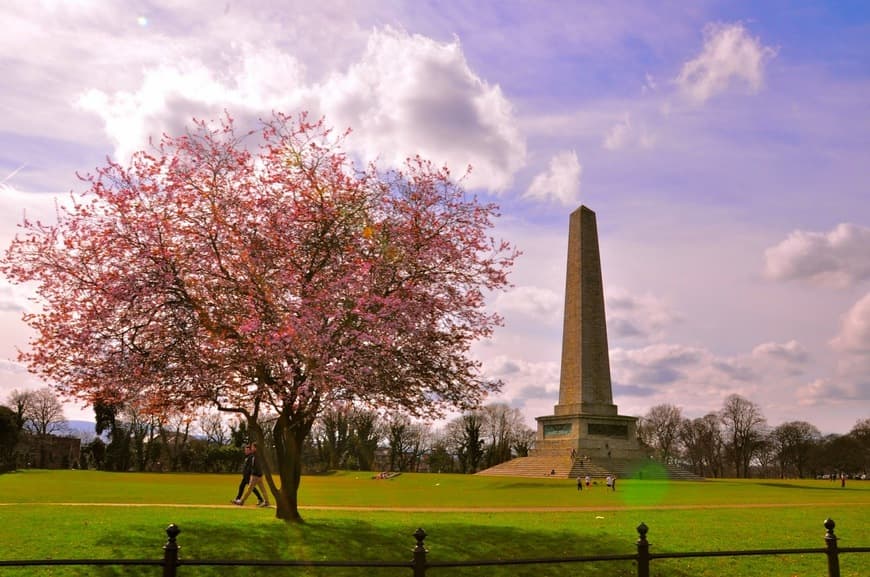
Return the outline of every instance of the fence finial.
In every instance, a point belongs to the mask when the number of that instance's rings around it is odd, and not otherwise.
[[[413,550],[413,571],[414,577],[425,577],[427,563],[426,558],[428,552],[424,545],[424,541],[426,537],[426,533],[422,528],[418,528],[413,535],[418,543]]]
[[[825,540],[826,548],[826,552],[828,563],[828,577],[840,577],[840,573],[837,538],[834,533],[835,523],[832,518],[827,518],[824,523],[826,530]]]
[[[177,573],[176,570],[178,566],[179,552],[180,548],[175,540],[182,530],[174,523],[167,527],[166,532],[168,539],[164,546],[163,573],[163,577],[176,577]]]
[[[650,573],[649,566],[650,562],[649,545],[646,536],[648,532],[648,528],[644,522],[641,522],[636,529],[639,535],[639,538],[636,544],[637,550],[637,573],[638,577],[649,577]]]
[[[166,532],[168,538],[167,545],[172,544],[176,544],[176,537],[180,534],[181,530],[176,524],[172,523],[167,527]]]
[[[640,537],[639,541],[643,542],[647,542],[646,536],[648,532],[648,528],[643,521],[636,529]]]

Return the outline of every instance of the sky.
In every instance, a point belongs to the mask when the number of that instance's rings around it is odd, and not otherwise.
[[[85,189],[75,175],[105,164],[107,156],[122,161],[162,133],[181,134],[192,118],[217,119],[225,110],[244,123],[279,112],[307,111],[335,127],[354,130],[347,144],[354,157],[390,167],[417,153],[458,173],[473,167],[465,187],[502,208],[494,233],[523,251],[511,275],[512,287],[487,303],[504,317],[504,326],[472,349],[487,375],[504,381],[503,391],[490,399],[521,409],[530,425],[557,405],[569,214],[582,204],[596,212],[603,272],[614,401],[621,414],[640,416],[657,404],[674,404],[692,419],[720,409],[726,396],[736,393],[759,405],[771,427],[793,420],[809,421],[825,433],[847,433],[859,419],[870,418],[870,5],[856,1],[569,1],[334,0],[4,0],[0,8],[0,220],[0,247],[6,249],[24,215],[52,222],[56,200]],[[32,336],[20,315],[35,308],[27,289],[0,278],[0,402],[13,390],[43,387],[15,358]],[[92,410],[70,403],[66,418],[93,420]]]

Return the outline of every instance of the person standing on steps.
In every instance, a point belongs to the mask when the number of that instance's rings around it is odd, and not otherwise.
[[[244,491],[248,484],[250,484],[255,456],[252,452],[250,445],[246,444],[243,449],[245,455],[241,480],[236,497],[232,501],[233,504],[240,505]],[[252,490],[258,501],[258,505],[264,501],[259,490],[255,486]]]
[[[251,476],[249,485],[244,495],[236,504],[242,507],[252,491],[258,488],[263,492],[263,500],[256,505],[259,507],[270,507],[268,496],[263,479],[263,474],[257,453],[257,447],[256,443],[251,443],[249,447],[252,458],[251,467]]]

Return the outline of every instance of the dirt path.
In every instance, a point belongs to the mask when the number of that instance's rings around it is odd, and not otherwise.
[[[398,507],[302,505],[299,510],[349,511],[372,512],[467,513],[531,513],[554,512],[589,512],[635,510],[698,510],[775,508],[827,506],[866,506],[867,502],[841,503],[819,502],[817,503],[750,503],[699,505],[657,505],[623,506],[563,507],[493,507],[470,508],[442,507]],[[253,505],[242,507],[231,504],[190,504],[168,503],[103,503],[89,502],[19,503],[1,502],[0,506],[32,505],[40,506],[97,507],[127,507],[142,508],[147,507],[180,508],[235,509],[243,508],[254,509]]]

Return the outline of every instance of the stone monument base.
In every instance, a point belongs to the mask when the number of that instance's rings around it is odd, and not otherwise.
[[[549,456],[570,457],[573,449],[574,456],[579,459],[586,457],[600,461],[611,459],[627,460],[647,458],[646,454],[640,447],[637,440],[636,417],[615,415],[579,414],[542,416],[536,418],[538,426],[535,448],[530,452],[530,456]]]

